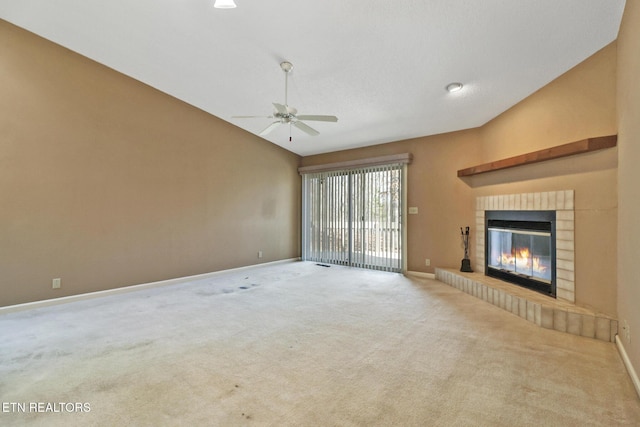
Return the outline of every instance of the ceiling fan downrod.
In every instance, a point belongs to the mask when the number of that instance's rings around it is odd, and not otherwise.
[[[290,62],[286,61],[285,61],[280,64],[280,65],[285,74],[285,106],[288,106],[288,74],[293,70],[293,66]]]
[[[292,71],[293,67],[293,66],[290,62],[286,61],[285,61],[280,64],[280,65],[285,74],[285,104],[284,104],[288,111],[288,76],[291,71]],[[289,121],[289,142],[292,142],[291,129],[291,121]]]

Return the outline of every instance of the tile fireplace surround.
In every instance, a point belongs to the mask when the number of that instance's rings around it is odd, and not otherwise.
[[[574,211],[574,190],[545,192],[477,197],[476,202],[476,246],[475,251],[476,259],[475,270],[484,274],[485,256],[485,211],[500,211],[504,210],[517,211],[547,210],[556,211],[556,295],[558,299],[575,302]]]
[[[613,341],[618,329],[617,319],[574,305],[575,299],[574,190],[560,191],[488,196],[484,196],[476,198],[476,222],[475,273],[462,273],[454,269],[436,268],[436,279],[497,306],[542,327],[572,334],[608,341]],[[556,283],[557,299],[484,275],[485,233],[485,211],[522,210],[556,210]]]

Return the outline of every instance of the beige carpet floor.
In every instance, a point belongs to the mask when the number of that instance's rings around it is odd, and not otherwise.
[[[396,274],[333,266],[327,269],[304,261],[223,274],[211,279],[2,315],[0,319],[0,425],[96,425],[331,426],[591,426],[640,425],[640,402],[614,344],[543,329],[462,292],[433,280],[412,280]]]

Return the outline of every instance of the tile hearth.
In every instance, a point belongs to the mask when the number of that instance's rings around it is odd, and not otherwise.
[[[612,317],[573,305],[569,302],[555,299],[504,281],[486,276],[481,273],[463,273],[453,269],[435,268],[436,279],[512,313],[524,319],[544,328],[605,341],[613,342],[618,329],[618,321]]]

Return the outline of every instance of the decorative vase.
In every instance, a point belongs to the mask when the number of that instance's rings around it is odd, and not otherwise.
[[[466,229],[460,228],[461,232],[461,237],[464,248],[464,258],[462,259],[460,271],[463,272],[473,272],[471,267],[471,263],[469,257],[469,239],[470,229],[467,225]]]

